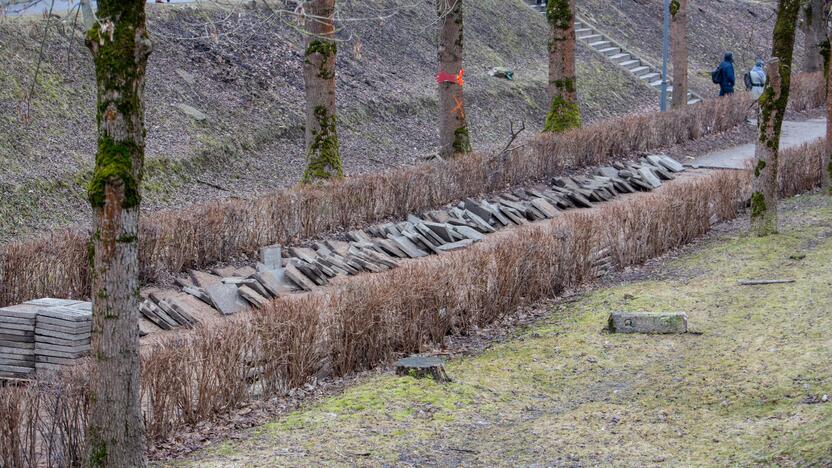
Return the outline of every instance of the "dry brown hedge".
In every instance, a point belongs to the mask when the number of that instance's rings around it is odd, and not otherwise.
[[[749,106],[748,96],[738,95],[731,98],[708,100],[699,105],[671,112],[622,117],[605,121],[561,135],[540,135],[527,146],[502,156],[475,155],[456,161],[428,163],[377,173],[358,176],[316,187],[293,187],[248,200],[232,199],[143,215],[140,231],[140,266],[143,283],[152,282],[162,273],[176,273],[187,269],[203,267],[244,254],[253,255],[262,246],[275,243],[287,244],[349,227],[362,226],[390,217],[403,218],[409,213],[430,209],[455,200],[558,174],[566,169],[607,163],[625,155],[686,141],[734,127],[745,119]],[[0,246],[0,306],[18,303],[38,297],[85,298],[89,292],[87,230],[73,228],[48,233],[40,237]]]
[[[226,413],[253,399],[279,395],[321,374],[338,376],[375,366],[402,354],[418,352],[452,334],[487,325],[522,306],[551,297],[592,279],[593,252],[609,247],[617,267],[637,264],[684,244],[709,231],[712,221],[735,218],[750,194],[750,174],[743,171],[722,171],[679,180],[655,192],[633,194],[588,210],[571,210],[555,219],[497,233],[464,251],[408,262],[386,273],[361,275],[314,293],[277,299],[265,309],[192,332],[168,337],[143,353],[141,391],[147,433],[152,440],[162,440],[178,430]],[[27,388],[0,388],[0,410],[11,417],[0,419],[0,466],[30,466],[74,460],[83,452],[86,400],[83,369],[53,384],[37,383]],[[817,186],[822,141],[783,152],[782,171],[788,181],[780,190],[786,196]]]

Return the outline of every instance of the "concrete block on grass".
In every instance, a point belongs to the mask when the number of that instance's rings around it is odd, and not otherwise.
[[[614,312],[610,314],[608,321],[608,328],[611,333],[633,333],[656,334],[678,334],[687,333],[688,329],[688,317],[684,312],[650,313]]]

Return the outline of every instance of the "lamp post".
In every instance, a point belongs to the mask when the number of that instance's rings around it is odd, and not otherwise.
[[[667,110],[668,90],[668,85],[667,72],[669,56],[670,14],[670,0],[663,0],[663,52],[662,75],[660,105],[660,109],[663,113]]]

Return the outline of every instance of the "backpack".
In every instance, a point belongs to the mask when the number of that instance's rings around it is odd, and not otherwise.
[[[751,71],[747,72],[743,75],[744,84],[746,88],[746,90],[750,91],[753,87],[754,86],[751,75]]]
[[[711,72],[711,76],[713,84],[721,84],[721,68],[717,66],[717,69]]]

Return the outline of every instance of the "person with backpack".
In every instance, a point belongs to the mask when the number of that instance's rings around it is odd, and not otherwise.
[[[732,95],[734,91],[735,81],[735,75],[733,63],[733,54],[730,52],[726,52],[722,63],[711,74],[713,84],[720,84],[720,91],[719,96]]]
[[[766,74],[763,68],[764,61],[758,58],[755,65],[751,71],[745,73],[744,78],[744,83],[747,90],[751,92],[753,99],[757,100],[762,95],[766,81]]]

